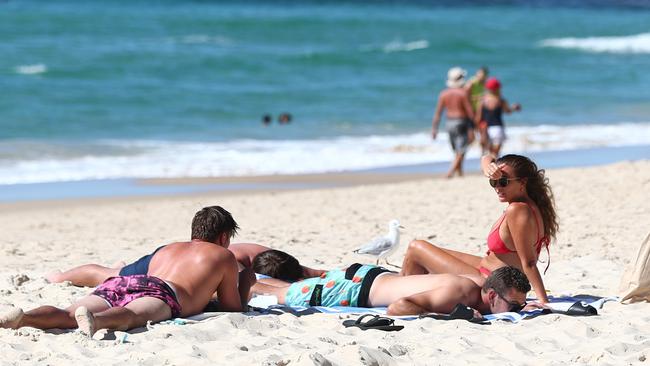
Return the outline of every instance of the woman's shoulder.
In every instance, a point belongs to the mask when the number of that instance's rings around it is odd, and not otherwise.
[[[508,218],[527,219],[531,216],[532,212],[531,213],[532,208],[530,205],[524,202],[511,202],[506,209],[506,215]]]

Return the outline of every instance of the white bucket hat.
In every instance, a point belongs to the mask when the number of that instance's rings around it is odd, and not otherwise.
[[[467,75],[467,71],[459,67],[452,67],[448,72],[447,80],[446,85],[451,88],[455,88],[462,87],[465,82],[465,76]]]

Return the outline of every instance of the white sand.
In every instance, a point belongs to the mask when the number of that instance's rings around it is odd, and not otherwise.
[[[399,263],[410,239],[428,238],[441,245],[478,254],[485,252],[485,236],[503,208],[484,178],[475,176],[451,181],[439,179],[323,190],[163,198],[147,198],[5,205],[0,206],[3,239],[0,272],[0,305],[14,305],[28,309],[43,304],[64,306],[90,291],[86,288],[77,288],[62,284],[47,284],[41,277],[48,272],[90,262],[109,264],[121,260],[134,260],[163,243],[189,239],[191,218],[203,206],[219,204],[231,211],[243,230],[235,242],[257,242],[289,251],[307,265],[324,268],[345,266],[355,261],[369,262],[373,259],[352,253],[354,248],[386,230],[387,221],[397,217],[404,227],[401,247],[391,260]],[[432,320],[398,321],[406,329],[392,333],[344,328],[341,323],[346,316],[318,314],[298,318],[293,316],[249,316],[233,312],[193,325],[154,325],[152,329],[127,333],[99,331],[92,340],[78,333],[46,332],[30,328],[18,330],[0,329],[1,364],[158,364],[311,365],[323,359],[337,365],[372,364],[362,358],[380,358],[395,364],[594,364],[644,363],[650,355],[650,305],[607,303],[598,316],[588,318],[548,315],[514,324],[504,323],[482,326],[460,321],[445,322]],[[557,240],[551,247],[551,265],[544,280],[552,294],[616,295],[625,264],[629,264],[650,229],[650,161],[581,169],[553,170],[548,172],[555,194],[562,227]]]

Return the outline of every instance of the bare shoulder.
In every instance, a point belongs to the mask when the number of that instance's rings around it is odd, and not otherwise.
[[[234,253],[251,254],[257,254],[266,251],[270,250],[270,248],[259,244],[253,243],[237,243],[235,244],[231,244],[228,249]]]
[[[527,218],[530,214],[530,209],[528,205],[526,203],[522,202],[513,202],[506,208],[506,213],[509,218],[512,217],[522,217]]]
[[[211,243],[204,242],[202,243],[197,243],[195,248],[195,254],[198,258],[197,259],[208,261],[222,262],[225,261],[235,260],[235,255],[229,250],[221,246]]]

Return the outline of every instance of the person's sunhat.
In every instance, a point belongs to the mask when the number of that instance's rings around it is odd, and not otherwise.
[[[459,67],[452,67],[448,72],[448,78],[446,84],[448,87],[453,88],[462,87],[465,82],[465,78],[467,74],[467,71]]]

